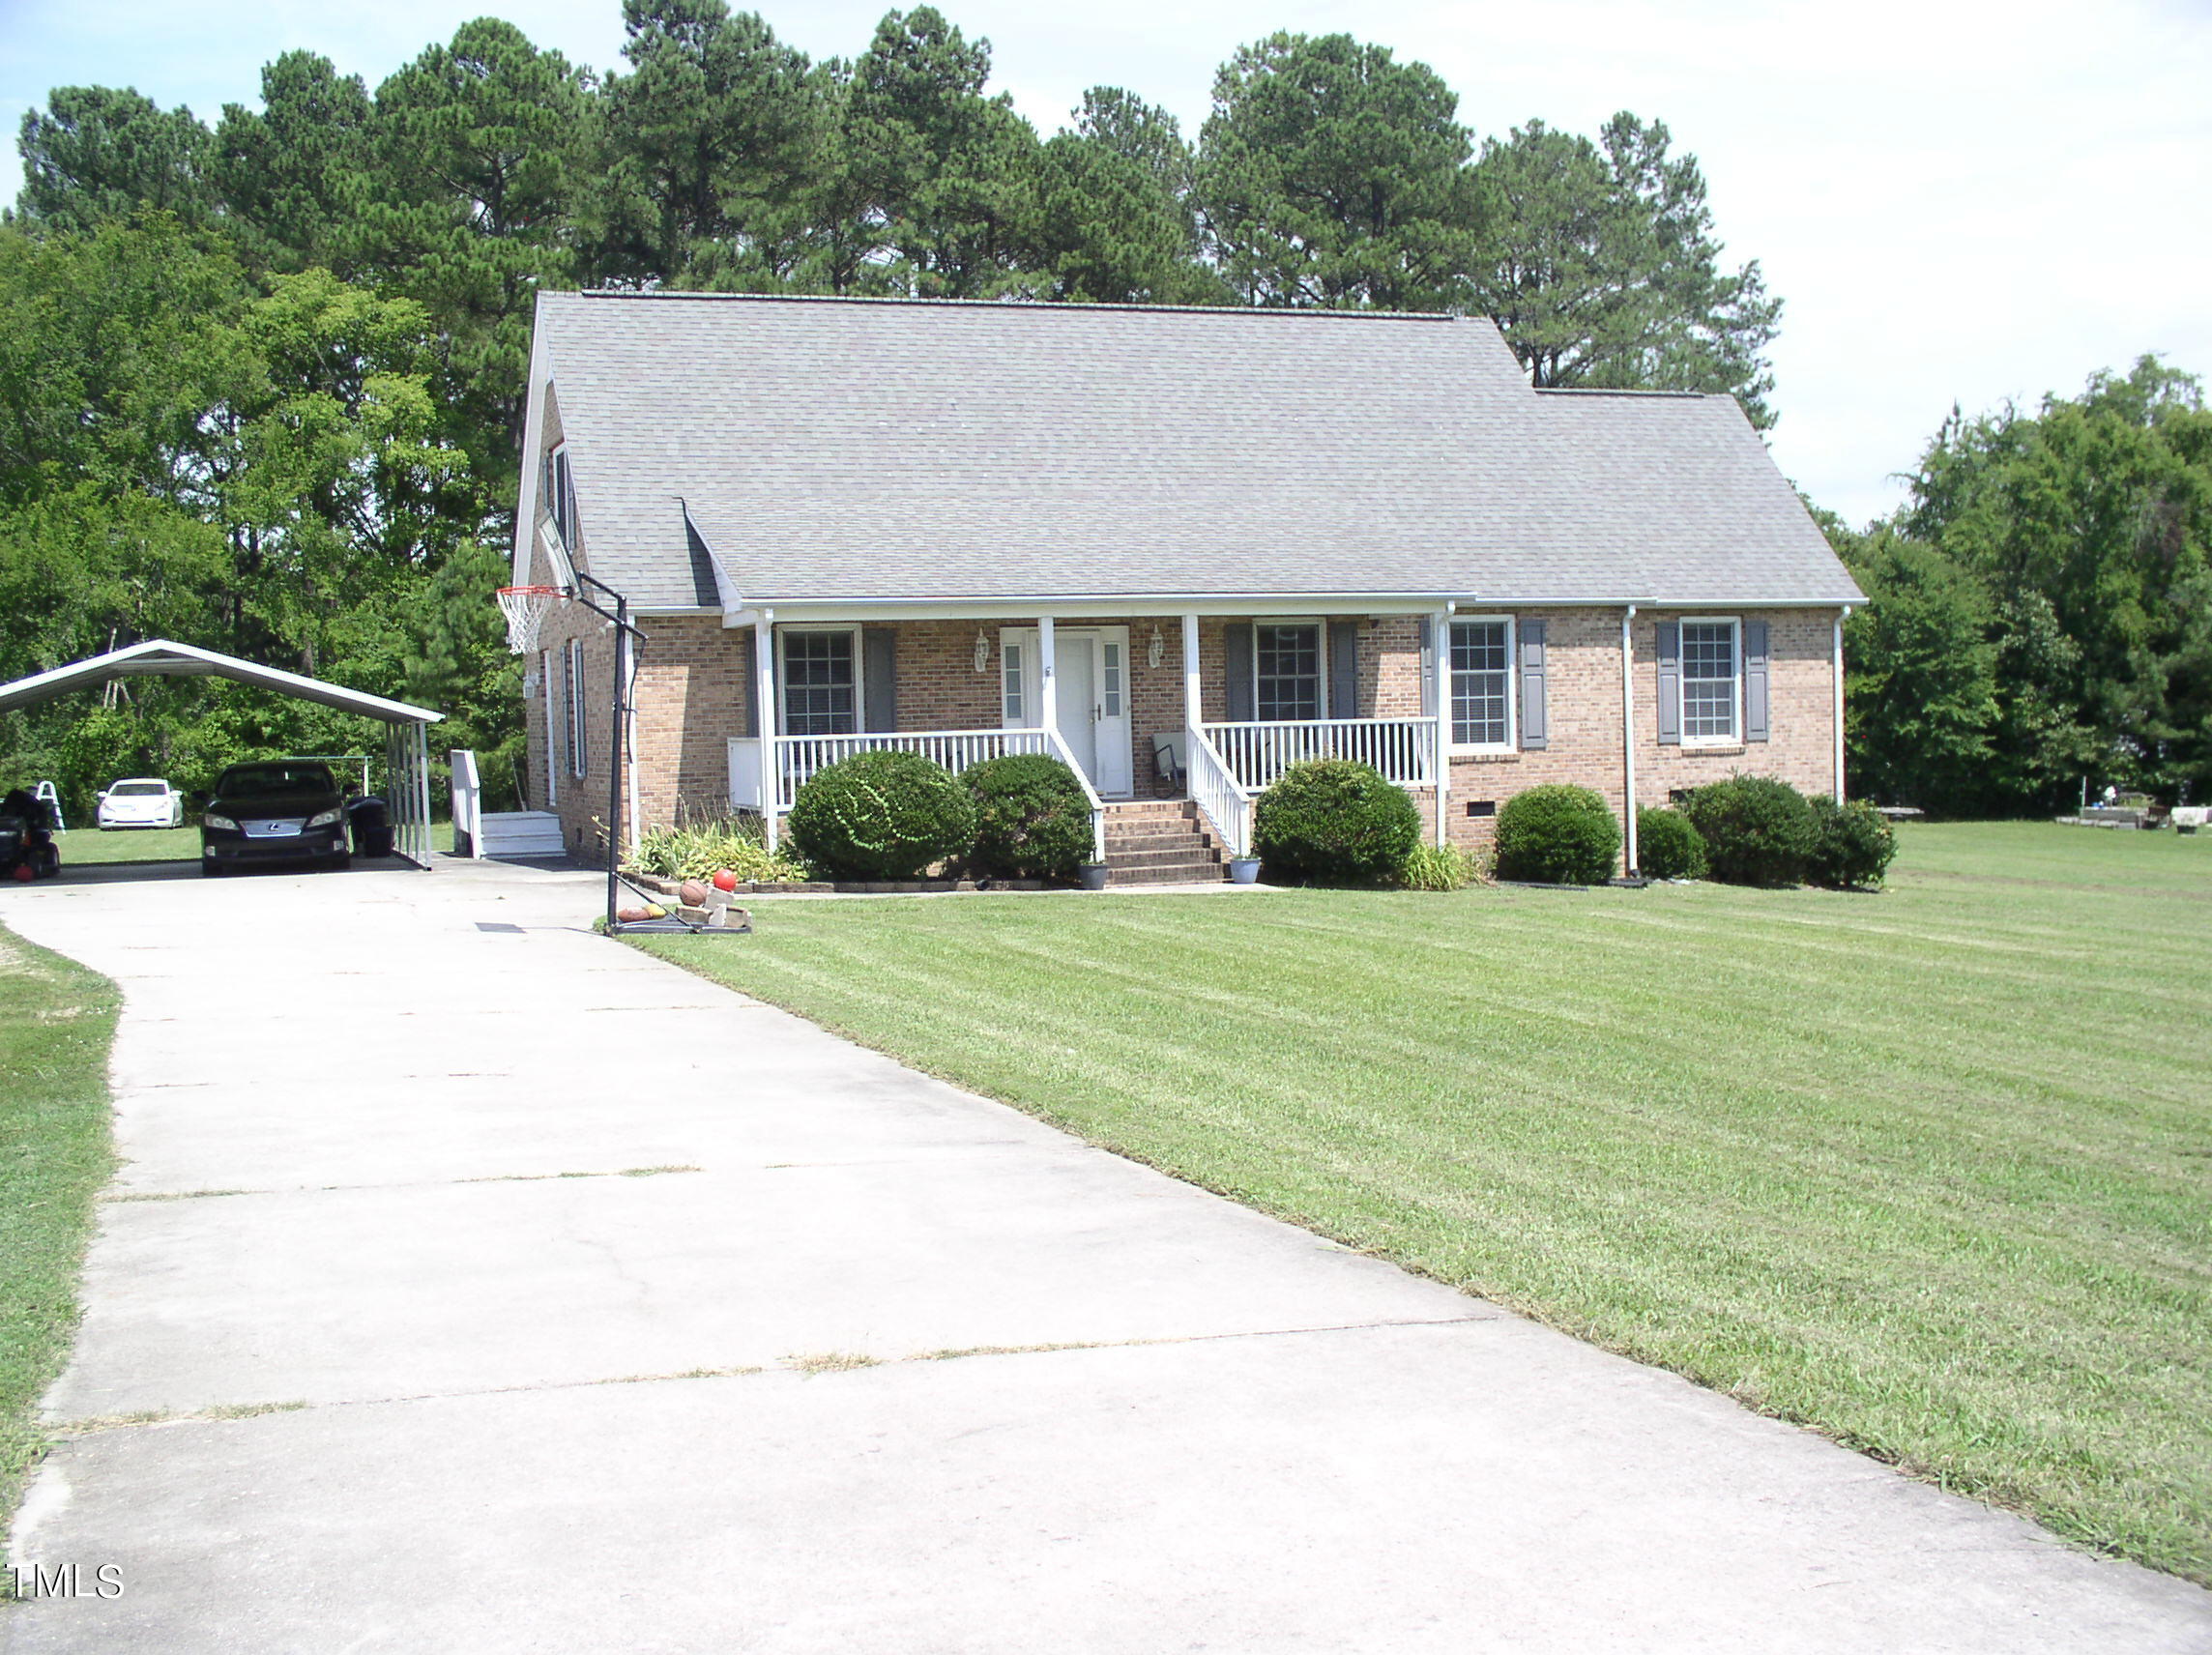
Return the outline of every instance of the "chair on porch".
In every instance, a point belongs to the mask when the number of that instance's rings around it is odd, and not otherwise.
[[[1185,735],[1179,732],[1155,734],[1152,740],[1152,752],[1156,783],[1179,797],[1184,790],[1187,780],[1187,768],[1184,747]]]

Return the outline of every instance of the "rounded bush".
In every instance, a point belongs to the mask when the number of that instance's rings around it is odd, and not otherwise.
[[[1698,879],[1705,876],[1709,865],[1705,845],[1697,828],[1679,810],[1641,807],[1637,816],[1639,872],[1648,877],[1663,879]]]
[[[1258,798],[1254,827],[1254,849],[1272,874],[1314,880],[1395,879],[1423,834],[1420,813],[1406,792],[1370,766],[1345,760],[1318,759],[1293,765]]]
[[[975,838],[975,811],[968,791],[941,767],[914,753],[878,748],[823,768],[800,788],[788,819],[792,840],[806,860],[833,879],[895,880],[916,878],[933,863],[965,854]]]
[[[1621,843],[1620,828],[1602,798],[1591,789],[1566,784],[1551,784],[1528,789],[1506,801],[1498,814],[1496,835],[1496,873],[1500,880],[1552,884],[1598,885],[1613,877]]]
[[[1790,784],[1773,777],[1737,776],[1692,790],[1680,807],[1704,840],[1711,879],[1725,883],[1772,887],[1799,885],[1818,842],[1819,831],[1812,804]]]
[[[1897,849],[1892,825],[1865,800],[1851,800],[1841,805],[1824,794],[1811,800],[1818,830],[1818,840],[1806,867],[1807,877],[1815,884],[1840,889],[1868,888],[1880,885]]]
[[[975,820],[971,864],[977,873],[1009,878],[1043,879],[1067,877],[1093,854],[1092,828],[1089,801],[1075,774],[1062,761],[1045,754],[1013,754],[986,761],[964,770],[959,778],[974,801]]]

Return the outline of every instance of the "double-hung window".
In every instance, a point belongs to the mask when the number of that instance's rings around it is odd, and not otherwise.
[[[1456,747],[1503,749],[1509,747],[1514,740],[1511,669],[1514,625],[1508,618],[1453,621],[1450,630],[1450,684],[1451,742]]]
[[[1680,625],[1681,672],[1681,732],[1683,742],[1726,743],[1737,740],[1740,727],[1741,676],[1736,620],[1684,620]]]
[[[792,736],[852,735],[858,728],[859,689],[856,633],[850,629],[785,632],[781,634],[783,680],[784,734]]]
[[[546,509],[562,546],[572,553],[577,547],[577,514],[572,471],[566,446],[555,449],[547,457],[543,481]]]
[[[1260,624],[1254,626],[1255,718],[1264,721],[1319,719],[1324,716],[1320,625],[1313,624]]]

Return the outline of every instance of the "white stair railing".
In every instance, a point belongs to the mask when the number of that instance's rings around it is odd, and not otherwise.
[[[1437,720],[1417,717],[1207,723],[1199,731],[1209,741],[1230,775],[1247,795],[1266,790],[1292,764],[1319,758],[1343,759],[1369,765],[1390,781],[1407,786],[1435,785]]]
[[[1104,813],[1103,802],[1058,730],[1051,729],[1044,732],[1049,738],[1053,754],[1063,763],[1076,779],[1088,801],[1091,818],[1093,850],[1092,861],[1102,863],[1105,859]]]
[[[1190,794],[1220,834],[1231,857],[1250,856],[1252,793],[1240,783],[1208,735],[1212,726],[1200,726],[1186,730],[1186,768]]]

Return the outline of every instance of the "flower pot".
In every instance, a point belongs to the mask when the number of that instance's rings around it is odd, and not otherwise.
[[[1251,885],[1256,883],[1261,865],[1260,859],[1256,857],[1232,857],[1229,862],[1230,875],[1233,883],[1239,885]]]
[[[1109,869],[1106,863],[1083,863],[1078,868],[1081,888],[1088,890],[1102,890],[1106,888]]]

